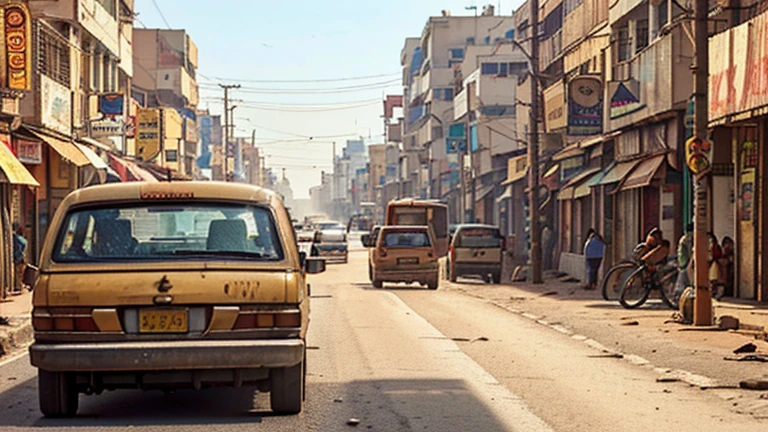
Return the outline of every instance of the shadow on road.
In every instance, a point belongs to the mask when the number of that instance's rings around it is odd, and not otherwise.
[[[5,413],[0,418],[0,430],[8,428],[98,430],[108,427],[180,426],[182,430],[241,430],[249,424],[271,423],[287,430],[339,430],[346,427],[345,422],[352,417],[360,419],[362,429],[387,430],[421,430],[429,426],[445,430],[481,430],[486,431],[507,430],[498,421],[491,410],[477,397],[464,381],[432,379],[418,380],[384,380],[354,381],[350,383],[308,383],[308,393],[304,412],[297,416],[274,416],[269,408],[268,395],[259,393],[251,388],[232,389],[219,388],[200,391],[181,391],[167,396],[158,391],[123,390],[105,393],[99,396],[80,396],[80,409],[77,417],[69,419],[45,419],[38,410],[36,378],[32,378],[0,394],[0,405]]]

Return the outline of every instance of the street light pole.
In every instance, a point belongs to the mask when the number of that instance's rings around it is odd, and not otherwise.
[[[539,284],[543,283],[542,267],[541,234],[539,227],[539,145],[539,80],[539,24],[538,20],[539,6],[539,0],[530,0],[531,20],[531,53],[530,71],[531,83],[530,136],[528,148],[528,156],[530,168],[529,175],[529,203],[530,225],[530,239],[531,279],[534,284]]]
[[[693,320],[695,325],[712,325],[712,304],[707,263],[708,259],[709,242],[707,237],[709,192],[709,174],[706,170],[697,176],[694,183],[695,203],[694,226],[695,224],[694,241],[695,295]],[[704,140],[708,140],[708,84],[709,64],[708,29],[708,0],[695,0],[694,6],[695,63],[693,67],[694,77],[694,136]]]

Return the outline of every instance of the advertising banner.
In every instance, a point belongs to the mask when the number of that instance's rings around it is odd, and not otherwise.
[[[572,79],[569,84],[568,101],[568,114],[567,118],[568,128],[568,135],[584,136],[595,135],[602,133],[603,108],[602,83],[599,77],[595,76],[579,76]]]
[[[143,160],[151,160],[159,154],[161,145],[160,111],[158,109],[144,108],[139,108],[137,115],[136,148],[136,155]]]

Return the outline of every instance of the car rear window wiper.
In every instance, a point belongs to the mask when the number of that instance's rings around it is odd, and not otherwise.
[[[197,250],[181,249],[179,250],[175,250],[170,254],[184,256],[231,256],[249,258],[264,258],[263,254],[257,252],[241,251],[213,250]]]

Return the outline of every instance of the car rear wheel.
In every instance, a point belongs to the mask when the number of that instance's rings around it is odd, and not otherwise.
[[[280,414],[297,414],[301,412],[304,398],[305,379],[304,368],[304,360],[298,364],[291,367],[275,369],[271,371],[270,378],[270,401],[273,412]]]
[[[42,369],[38,371],[38,387],[40,408],[45,417],[72,417],[76,415],[78,409],[79,397],[74,375],[70,373],[47,371]]]
[[[499,271],[492,273],[492,279],[494,284],[500,284],[501,280],[501,272]]]
[[[438,288],[439,284],[439,271],[435,273],[434,277],[430,279],[427,281],[427,285],[428,289],[432,290],[436,290]]]
[[[372,279],[372,284],[374,288],[381,289],[383,286],[383,284],[381,280],[377,279],[375,274],[374,272]]]
[[[456,273],[455,268],[452,264],[449,268],[449,281],[454,283],[457,281],[457,277]]]

